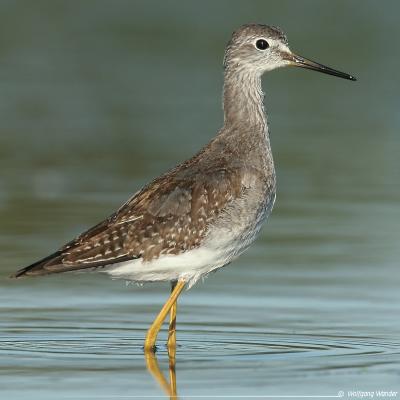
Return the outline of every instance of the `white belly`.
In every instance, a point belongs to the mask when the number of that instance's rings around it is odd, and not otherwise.
[[[216,248],[209,245],[204,246],[176,255],[163,255],[158,258],[151,261],[145,262],[139,259],[121,263],[107,267],[104,271],[111,275],[112,278],[123,279],[139,282],[164,281],[183,279],[188,282],[189,287],[193,285],[199,278],[220,267],[230,262],[232,258],[229,253],[220,248]]]
[[[269,198],[260,199],[247,197],[239,199],[229,207],[224,212],[210,228],[209,233],[200,247],[177,255],[163,255],[156,259],[146,262],[139,259],[111,265],[100,271],[110,274],[112,278],[139,282],[160,281],[168,281],[182,279],[186,281],[190,288],[199,279],[212,271],[229,263],[240,255],[256,238],[261,228],[262,223],[270,213],[275,199],[275,194],[271,193]]]

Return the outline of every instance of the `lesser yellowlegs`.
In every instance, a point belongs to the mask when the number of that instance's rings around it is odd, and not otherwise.
[[[356,80],[353,76],[332,69],[294,54],[289,48],[286,37],[280,29],[263,25],[249,24],[241,27],[233,33],[225,52],[224,63],[224,88],[223,93],[224,125],[214,138],[194,156],[148,184],[108,218],[86,231],[51,255],[16,272],[15,277],[44,275],[72,271],[93,271],[104,272],[116,278],[140,282],[169,281],[172,286],[171,295],[148,331],[145,342],[145,350],[154,349],[157,335],[166,316],[170,312],[170,322],[168,342],[169,349],[176,349],[175,328],[177,299],[186,284],[189,288],[201,277],[229,263],[241,254],[255,239],[274,204],[276,181],[261,87],[261,77],[264,72],[286,66],[302,67],[351,80]]]

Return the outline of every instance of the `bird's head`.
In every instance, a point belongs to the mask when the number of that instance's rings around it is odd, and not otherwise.
[[[254,24],[248,24],[241,27],[233,33],[225,52],[224,62],[224,66],[227,71],[239,71],[261,75],[265,72],[273,70],[277,68],[288,66],[293,66],[305,68],[351,80],[356,80],[356,78],[348,74],[338,71],[297,55],[290,50],[286,36],[279,28],[264,25]]]

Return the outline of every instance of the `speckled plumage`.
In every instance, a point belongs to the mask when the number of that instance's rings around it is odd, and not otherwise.
[[[116,212],[104,221],[80,235],[50,256],[18,271],[14,276],[39,275],[70,271],[94,270],[108,272],[114,277],[139,281],[171,280],[182,279],[193,283],[201,276],[230,262],[249,246],[259,232],[261,224],[271,211],[275,196],[275,174],[263,104],[263,94],[261,88],[261,73],[259,67],[252,68],[246,53],[250,51],[246,43],[261,35],[286,43],[286,38],[278,29],[259,25],[246,25],[234,33],[225,53],[224,66],[224,125],[213,140],[193,157],[150,183],[137,193]]]

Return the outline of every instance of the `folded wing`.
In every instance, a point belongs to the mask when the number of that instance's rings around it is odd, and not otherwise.
[[[141,258],[145,261],[149,261],[163,254],[177,254],[198,247],[205,236],[209,225],[225,208],[230,201],[240,196],[242,188],[240,175],[237,171],[224,169],[210,172],[192,173],[189,177],[181,172],[179,167],[170,173],[162,176],[152,182],[136,194],[115,213],[105,220],[83,233],[51,255],[27,267],[21,269],[12,277],[19,277],[29,275],[41,275],[87,269],[95,269],[116,263]]]

